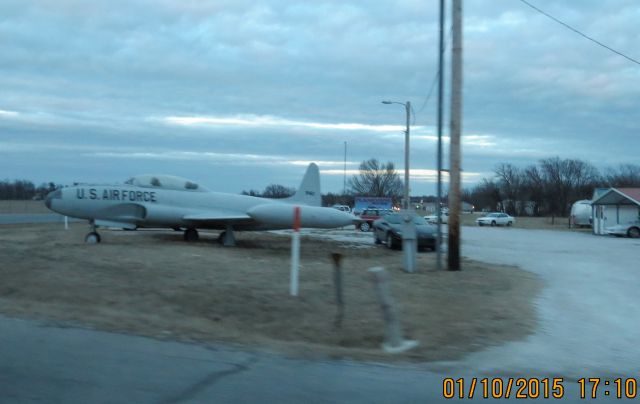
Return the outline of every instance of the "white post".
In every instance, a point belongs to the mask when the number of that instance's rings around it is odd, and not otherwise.
[[[299,285],[298,277],[299,269],[300,247],[300,236],[299,232],[300,226],[300,207],[296,206],[294,209],[294,221],[292,238],[291,253],[291,260],[290,283],[290,296],[298,296],[298,283]]]
[[[383,267],[374,267],[367,270],[371,275],[379,302],[382,309],[385,326],[385,340],[382,346],[383,350],[388,353],[400,353],[418,346],[418,341],[404,339],[398,315],[396,311],[395,303],[390,292],[388,282],[388,275]]]
[[[68,230],[68,217],[66,216],[64,216],[64,222],[65,230]]]

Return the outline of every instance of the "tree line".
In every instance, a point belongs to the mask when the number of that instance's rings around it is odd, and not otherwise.
[[[614,168],[610,167],[601,172],[591,164],[579,159],[562,159],[558,156],[539,160],[537,164],[522,167],[509,163],[500,163],[494,168],[492,177],[484,179],[474,187],[463,189],[462,200],[473,204],[477,210],[503,211],[516,216],[535,215],[567,216],[572,203],[581,199],[591,199],[594,188],[617,187],[640,187],[640,165],[630,164],[622,164]],[[323,205],[344,204],[353,206],[355,196],[390,197],[395,203],[399,202],[403,192],[403,184],[392,162],[382,163],[374,158],[362,162],[359,167],[359,172],[349,180],[347,194],[331,193],[321,195]],[[52,182],[43,183],[36,187],[31,181],[26,180],[0,181],[0,199],[35,199],[44,197],[48,193],[62,186]],[[241,191],[245,195],[269,198],[285,198],[295,194],[296,189],[278,184],[270,184],[262,191],[255,190]]]
[[[36,187],[33,182],[26,180],[15,180],[11,181],[6,179],[1,181],[0,182],[0,200],[19,200],[42,199],[48,193],[60,187],[62,187],[51,182],[47,183],[43,183]]]
[[[562,159],[558,157],[540,159],[537,164],[521,167],[508,163],[499,163],[493,171],[494,177],[483,180],[474,187],[463,190],[463,200],[471,203],[479,210],[500,210],[512,215],[535,215],[568,216],[572,202],[583,199],[591,199],[595,188],[616,187],[640,187],[640,165],[622,164],[616,168],[608,168],[602,173],[590,163],[577,159]]]

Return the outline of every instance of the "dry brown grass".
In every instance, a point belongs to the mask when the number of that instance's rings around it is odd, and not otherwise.
[[[217,341],[267,349],[298,355],[345,357],[376,360],[389,359],[379,349],[384,334],[380,310],[367,269],[381,264],[390,271],[393,295],[398,304],[407,336],[422,342],[418,349],[399,357],[403,360],[427,361],[453,359],[487,346],[522,338],[533,331],[536,323],[532,300],[541,283],[534,275],[514,267],[494,266],[464,259],[462,272],[435,272],[433,253],[419,253],[419,274],[406,274],[400,270],[401,253],[383,248],[360,248],[349,243],[302,239],[300,298],[288,296],[290,239],[286,236],[264,233],[240,233],[237,248],[222,248],[215,241],[215,233],[205,233],[201,242],[186,244],[178,232],[126,231],[103,231],[103,244],[86,246],[82,241],[87,230],[85,225],[73,224],[67,232],[57,225],[0,226],[0,312],[15,316],[52,320],[102,329],[180,340]],[[344,284],[346,312],[342,328],[334,328],[335,305],[330,252],[344,253]]]

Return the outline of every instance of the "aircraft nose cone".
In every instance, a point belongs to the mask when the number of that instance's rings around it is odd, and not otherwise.
[[[45,202],[44,200],[45,206],[49,209],[51,209],[51,205],[52,193],[49,193],[45,198]]]

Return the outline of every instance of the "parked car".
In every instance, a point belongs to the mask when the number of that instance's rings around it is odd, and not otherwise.
[[[331,207],[335,209],[349,213],[351,213],[351,208],[347,205],[343,205],[335,204],[331,206]]]
[[[621,237],[640,238],[640,221],[634,221],[623,224],[620,224],[605,228],[606,233],[617,237]]]
[[[366,209],[361,212],[360,218],[362,221],[358,226],[361,231],[366,232],[371,230],[372,225],[374,221],[389,213],[394,212],[389,209]]]
[[[437,224],[437,214],[433,214],[433,215],[424,216],[424,219],[430,224]],[[443,210],[441,213],[441,223],[446,224],[448,223],[449,212]]]
[[[406,213],[390,213],[373,222],[374,240],[376,244],[380,244],[385,243],[388,248],[393,249],[402,248],[402,229],[404,225],[403,219]],[[436,237],[437,230],[435,226],[428,224],[424,218],[416,214],[412,214],[412,220],[416,227],[418,248],[423,249],[427,248],[431,249],[435,249]]]
[[[476,219],[476,223],[480,226],[488,225],[493,226],[499,225],[512,226],[515,222],[515,218],[504,213],[494,212],[480,218]]]

